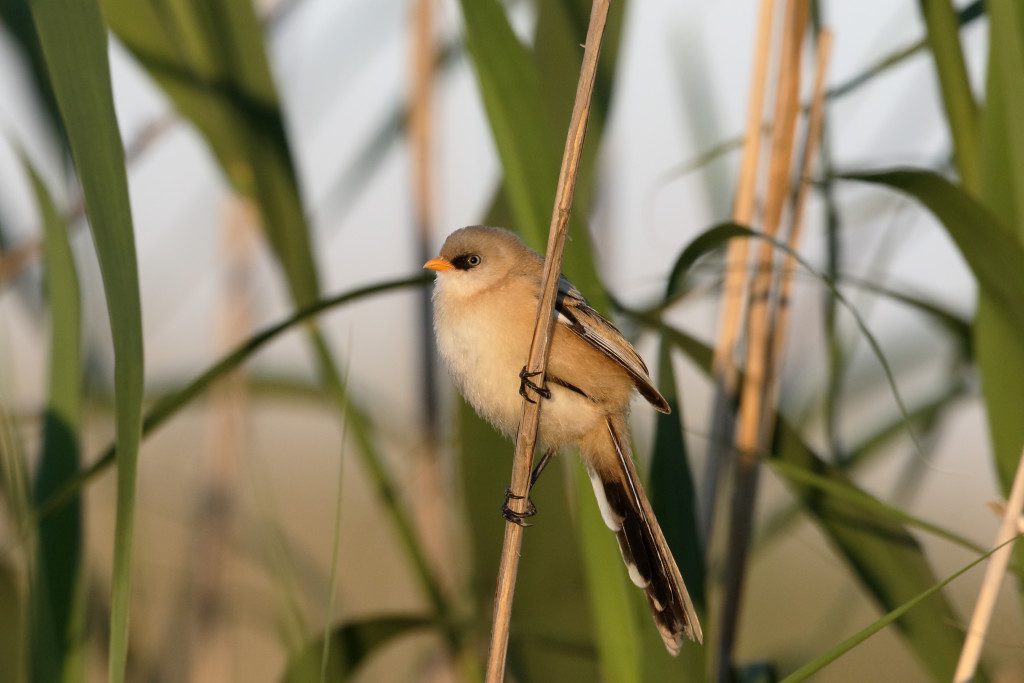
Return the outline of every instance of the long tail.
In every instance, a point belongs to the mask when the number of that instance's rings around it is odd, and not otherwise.
[[[604,521],[614,531],[631,580],[645,591],[654,619],[668,651],[674,656],[679,652],[684,635],[697,642],[702,642],[702,630],[680,572],[645,494],[632,459],[625,423],[620,418],[607,418],[605,434],[593,434],[585,442],[584,457]]]

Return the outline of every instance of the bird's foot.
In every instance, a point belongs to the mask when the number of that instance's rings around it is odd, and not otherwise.
[[[525,522],[526,519],[537,514],[537,509],[528,496],[521,496],[513,494],[510,488],[507,488],[505,492],[505,498],[501,508],[502,516],[508,521],[516,524],[524,528],[532,525]],[[519,512],[512,510],[509,504],[511,500],[525,500],[527,501],[527,507],[523,512]]]
[[[551,398],[551,391],[545,387],[539,386],[530,379],[542,373],[540,371],[528,372],[525,365],[519,374],[520,382],[519,394],[530,403],[537,403],[527,392],[527,388],[531,389],[546,400]]]

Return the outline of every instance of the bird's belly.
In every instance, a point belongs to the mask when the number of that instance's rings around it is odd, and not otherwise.
[[[480,316],[471,321],[467,320],[445,326],[445,334],[438,334],[439,350],[458,389],[479,414],[511,438],[515,438],[521,416],[523,400],[519,393],[520,383],[519,373],[528,360],[531,330],[512,330],[500,320],[491,320]],[[542,402],[539,441],[545,448],[560,448],[574,443],[604,415],[592,401],[560,386],[546,383],[553,396]],[[538,398],[528,389],[529,396]]]

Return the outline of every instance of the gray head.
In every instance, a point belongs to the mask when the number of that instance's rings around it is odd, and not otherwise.
[[[442,246],[439,257],[429,260],[424,267],[438,272],[437,285],[454,294],[468,296],[498,284],[510,276],[532,272],[539,273],[542,261],[539,255],[524,244],[518,236],[506,229],[483,226],[469,226],[451,233]]]

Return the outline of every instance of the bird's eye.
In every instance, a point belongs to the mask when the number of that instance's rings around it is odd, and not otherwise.
[[[471,269],[479,265],[482,260],[480,256],[476,254],[463,254],[452,259],[452,265],[456,268],[463,271]]]

